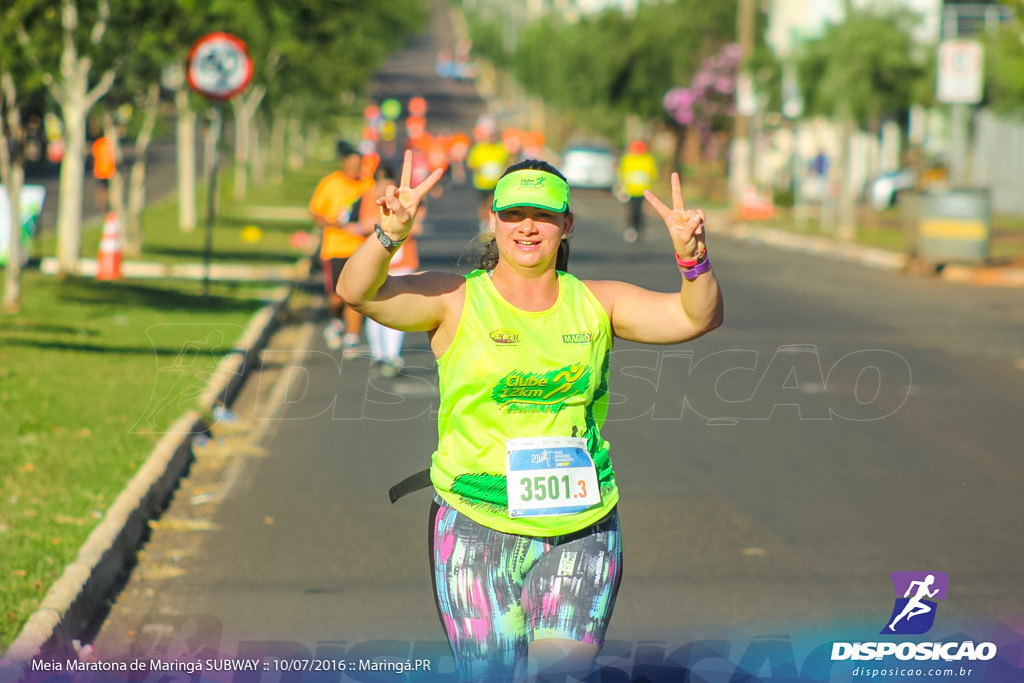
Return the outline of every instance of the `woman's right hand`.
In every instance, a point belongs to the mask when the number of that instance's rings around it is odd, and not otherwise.
[[[680,179],[678,173],[672,173],[671,178],[672,207],[665,205],[649,190],[644,190],[644,195],[648,202],[664,220],[677,255],[685,259],[693,258],[706,251],[704,228],[705,213],[702,209],[686,210],[682,195]]]
[[[378,199],[377,203],[380,208],[380,223],[382,231],[395,241],[404,240],[412,230],[417,211],[423,198],[443,176],[444,168],[436,169],[416,187],[411,186],[413,167],[413,151],[407,150],[404,155],[400,185],[387,187],[383,196]]]

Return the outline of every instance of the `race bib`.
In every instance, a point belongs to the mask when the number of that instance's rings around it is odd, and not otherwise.
[[[506,444],[507,452],[506,469],[509,518],[562,515],[581,512],[600,504],[600,495],[595,465],[586,448],[586,439],[578,437],[532,437],[510,439]]]

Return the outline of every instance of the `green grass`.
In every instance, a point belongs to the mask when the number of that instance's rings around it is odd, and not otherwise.
[[[0,317],[0,515],[0,653],[9,644],[133,474],[141,466],[166,427],[188,410],[196,407],[207,377],[238,340],[255,311],[265,304],[270,287],[262,284],[213,284],[206,298],[198,281],[103,281],[81,278],[56,279],[31,269],[23,272],[21,313]],[[262,223],[260,241],[244,241],[241,231],[253,221],[231,218],[235,205],[225,200],[214,229],[214,262],[292,263],[302,254],[288,245],[291,232],[310,229],[309,221]],[[146,240],[141,259],[168,262],[201,261],[205,226],[185,235],[177,227],[177,205],[168,200],[148,209],[144,215]],[[279,187],[250,191],[253,203],[303,206],[324,169],[318,167],[290,176]],[[83,256],[95,255],[100,230],[95,226],[83,233]],[[52,237],[40,239],[37,256],[51,255],[55,243]]]

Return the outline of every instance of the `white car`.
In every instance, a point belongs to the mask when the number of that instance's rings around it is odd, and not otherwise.
[[[901,191],[914,189],[916,181],[916,175],[912,169],[905,168],[898,171],[883,174],[874,180],[870,187],[870,203],[873,209],[881,211],[894,205],[897,201],[897,196]]]
[[[617,174],[617,158],[610,148],[594,144],[570,145],[565,151],[560,169],[565,176],[570,187],[577,188],[603,189],[611,191],[616,182]]]

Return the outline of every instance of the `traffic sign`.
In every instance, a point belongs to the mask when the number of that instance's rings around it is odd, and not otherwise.
[[[253,63],[244,42],[232,35],[221,32],[214,32],[200,38],[193,46],[188,56],[187,79],[190,86],[199,93],[211,99],[220,100],[227,100],[240,93],[249,83],[253,74]]]
[[[939,47],[936,92],[937,100],[946,103],[975,104],[981,101],[983,90],[983,49],[980,43],[962,40],[942,41]]]

